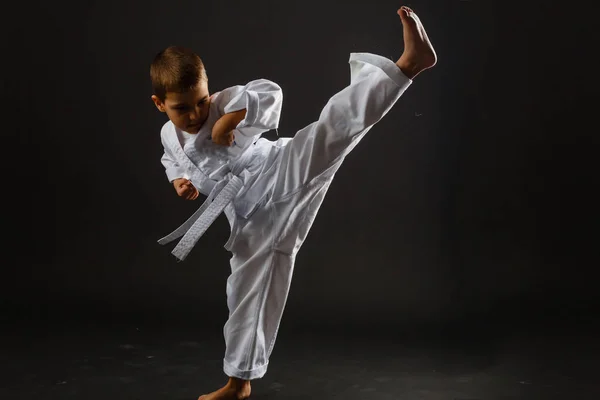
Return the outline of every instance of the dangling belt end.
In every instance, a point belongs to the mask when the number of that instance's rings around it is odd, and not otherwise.
[[[184,236],[172,252],[172,253],[179,261],[183,261],[191,251],[199,239],[207,229],[222,212],[225,208],[235,197],[240,191],[243,186],[243,181],[234,175],[228,180],[223,180],[215,187],[202,206],[181,226],[169,235],[159,240],[158,243],[162,245],[166,244],[180,237]]]

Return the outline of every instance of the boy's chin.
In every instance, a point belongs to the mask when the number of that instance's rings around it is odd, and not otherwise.
[[[183,129],[182,130],[190,134],[197,134],[200,130],[201,126],[200,125],[198,126],[187,127]]]

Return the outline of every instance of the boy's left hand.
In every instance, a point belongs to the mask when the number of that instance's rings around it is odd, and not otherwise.
[[[226,146],[230,146],[234,143],[235,136],[231,128],[230,130],[226,120],[225,122],[222,117],[217,121],[213,127],[211,136],[214,143],[220,145]]]

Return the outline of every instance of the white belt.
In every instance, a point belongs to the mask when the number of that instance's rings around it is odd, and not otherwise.
[[[243,181],[239,177],[231,175],[231,177],[221,180],[213,189],[206,200],[196,212],[185,222],[178,228],[170,234],[159,240],[158,243],[162,245],[166,244],[182,236],[182,238],[172,252],[174,256],[183,261],[187,256],[203,234],[241,190],[243,186]]]
[[[159,244],[164,245],[182,237],[177,245],[171,253],[181,261],[183,261],[191,251],[198,241],[208,228],[234,199],[244,186],[244,180],[237,175],[244,175],[243,170],[253,153],[251,148],[245,152],[233,166],[227,176],[218,182],[213,188],[205,201],[193,215],[179,227],[170,234],[158,240]]]

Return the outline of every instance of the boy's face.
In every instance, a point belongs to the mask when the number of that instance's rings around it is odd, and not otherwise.
[[[209,113],[210,100],[207,81],[201,80],[196,87],[185,92],[180,93],[172,92],[167,92],[164,103],[157,96],[153,95],[152,99],[159,111],[166,113],[168,117],[176,127],[191,134],[196,134],[200,129],[208,117]]]

